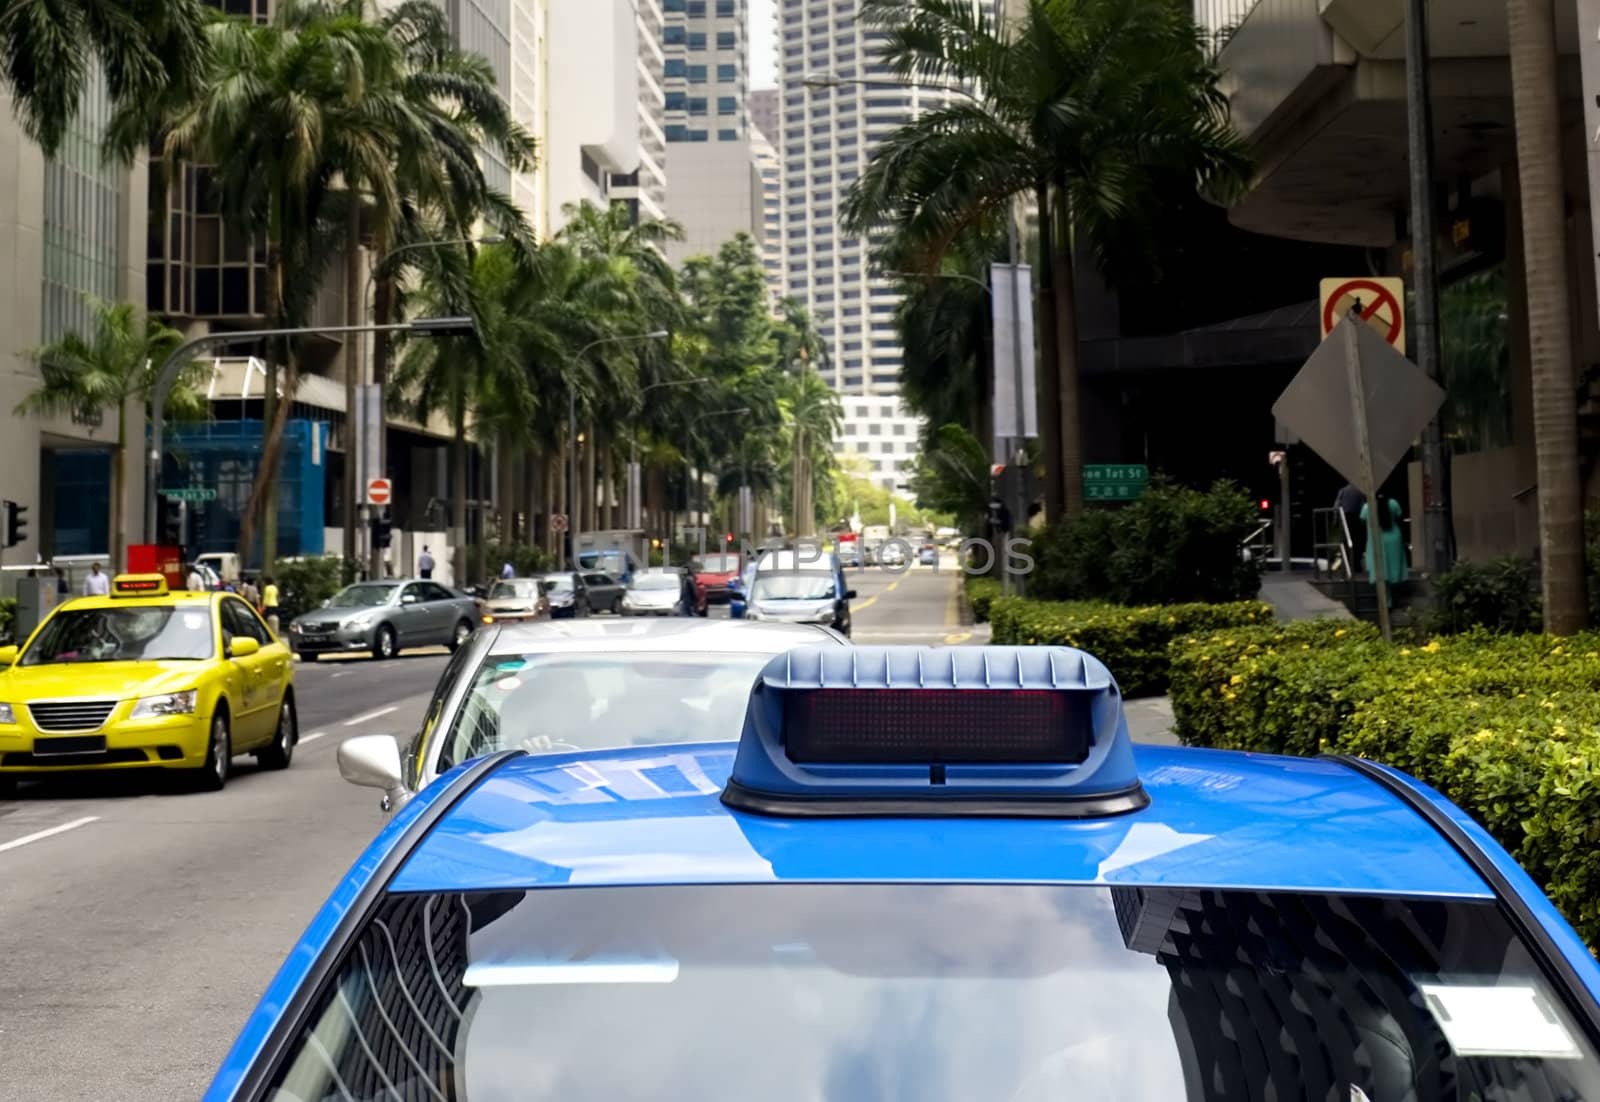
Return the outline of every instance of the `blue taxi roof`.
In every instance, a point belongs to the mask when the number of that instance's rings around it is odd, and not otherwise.
[[[1048,821],[993,818],[777,818],[731,810],[719,799],[734,763],[736,745],[720,743],[645,747],[608,752],[508,759],[454,804],[417,846],[389,886],[392,891],[451,891],[573,885],[891,881],[1074,883],[1494,898],[1488,884],[1437,830],[1388,790],[1340,762],[1175,747],[1135,746],[1135,761],[1150,804],[1141,810],[1110,817]]]

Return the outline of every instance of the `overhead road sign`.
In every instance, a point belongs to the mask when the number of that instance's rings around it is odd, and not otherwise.
[[[1403,354],[1406,350],[1406,338],[1404,308],[1404,281],[1398,278],[1386,277],[1357,277],[1353,278],[1330,278],[1321,280],[1321,334],[1324,339],[1352,309],[1358,309],[1361,318],[1391,346]]]
[[[1093,464],[1082,467],[1083,496],[1086,501],[1130,501],[1138,499],[1147,489],[1149,481],[1149,471],[1147,465],[1135,464]]]

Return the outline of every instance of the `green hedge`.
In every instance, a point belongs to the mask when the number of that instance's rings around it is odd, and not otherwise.
[[[1001,596],[990,601],[989,610],[993,643],[1020,645],[1065,645],[1085,650],[1104,662],[1114,675],[1125,698],[1159,695],[1167,691],[1169,676],[1169,642],[1179,637],[1212,630],[1256,625],[1272,621],[1271,607],[1256,601],[1140,607],[1126,607],[1093,602],[1053,602]]]
[[[1542,885],[1591,946],[1600,945],[1600,637],[1495,636],[1480,632],[1402,648],[1382,644],[1366,625],[1322,623],[1195,634],[1174,641],[1171,648],[1172,702],[1178,736],[1189,744],[1293,754],[1354,753],[1401,769],[1438,789],[1478,819]]]
[[[1002,583],[994,578],[981,575],[967,575],[964,580],[965,594],[975,622],[979,624],[989,622],[990,608],[992,601],[1000,597],[1003,589]]]

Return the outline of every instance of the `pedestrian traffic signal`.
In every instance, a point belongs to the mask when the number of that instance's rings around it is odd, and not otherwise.
[[[8,548],[21,544],[27,536],[27,524],[26,515],[29,507],[10,501],[3,501],[3,515],[0,519],[3,523],[4,546]]]
[[[163,496],[161,499],[157,543],[166,546],[178,545],[183,542],[183,528],[184,502],[179,498]]]
[[[387,511],[374,516],[372,523],[372,536],[373,546],[381,549],[390,547],[392,540],[392,522]]]
[[[725,544],[732,544],[734,540],[734,535],[731,533],[727,533],[725,536]]]

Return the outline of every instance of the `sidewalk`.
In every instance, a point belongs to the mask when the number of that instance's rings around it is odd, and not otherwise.
[[[1262,575],[1260,599],[1273,607],[1278,620],[1285,623],[1298,620],[1331,619],[1355,619],[1344,604],[1323,594],[1300,574],[1270,572]]]

